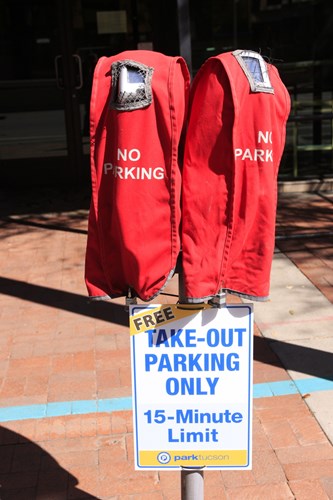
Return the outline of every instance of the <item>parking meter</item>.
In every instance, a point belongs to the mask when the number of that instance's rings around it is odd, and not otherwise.
[[[277,193],[277,174],[284,147],[286,123],[290,109],[290,97],[273,64],[267,64],[260,54],[247,50],[238,50],[209,58],[200,69],[195,78],[191,89],[189,109],[189,121],[185,146],[182,200],[182,245],[185,300],[192,303],[210,300],[224,292],[231,293],[255,300],[267,300],[269,293],[270,272],[274,248]]]
[[[149,301],[160,292],[174,272],[180,248],[180,198],[181,188],[180,157],[190,80],[187,65],[181,57],[170,57],[157,52],[134,50],[99,59],[95,70],[92,90],[90,116],[92,197],[89,217],[85,272],[86,283],[89,295],[94,298],[118,297],[130,295]]]

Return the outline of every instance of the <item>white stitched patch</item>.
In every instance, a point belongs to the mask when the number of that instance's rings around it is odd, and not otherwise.
[[[272,86],[270,81],[266,63],[265,62],[261,55],[256,52],[249,50],[237,50],[232,53],[237,60],[244,72],[249,82],[250,86],[252,92],[257,92],[274,93],[274,90]]]
[[[151,85],[153,70],[154,69],[136,61],[128,60],[123,60],[113,63],[111,68],[112,82],[111,108],[119,110],[133,110],[142,108],[151,104],[152,100],[152,92]]]

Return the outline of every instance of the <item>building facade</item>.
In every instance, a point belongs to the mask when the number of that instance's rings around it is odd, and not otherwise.
[[[33,183],[84,182],[89,176],[89,103],[93,70],[99,57],[112,55],[127,49],[143,49],[160,51],[168,55],[181,55],[185,58],[193,76],[208,57],[238,48],[255,50],[277,66],[292,98],[292,112],[288,121],[287,142],[280,170],[280,179],[324,178],[333,176],[333,94],[333,7],[330,0],[139,0],[10,0],[0,0],[0,7],[0,91],[0,173],[2,182],[8,183],[27,182],[33,179]]]

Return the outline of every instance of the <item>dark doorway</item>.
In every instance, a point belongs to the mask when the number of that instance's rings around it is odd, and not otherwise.
[[[94,68],[99,57],[112,55],[125,50],[139,48],[152,48],[152,32],[150,16],[149,1],[141,0],[49,0],[3,0],[0,4],[0,179],[1,185],[77,184],[89,178],[89,107],[91,87]]]

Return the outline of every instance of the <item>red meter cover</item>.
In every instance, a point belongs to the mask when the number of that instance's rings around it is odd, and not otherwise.
[[[181,57],[170,57],[157,52],[136,50],[127,51],[111,57],[102,57],[95,68],[90,108],[91,163],[92,197],[89,217],[85,272],[85,279],[89,295],[94,298],[111,298],[130,294],[148,302],[160,292],[174,272],[180,248],[180,202],[181,184],[180,157],[190,80],[187,65]]]
[[[255,300],[267,300],[269,293],[270,273],[274,249],[277,194],[277,175],[285,143],[286,122],[290,111],[290,98],[275,66],[266,63],[259,53],[246,50],[238,50],[207,59],[194,79],[190,95],[189,118],[185,149],[183,176],[183,196],[182,249],[185,293],[186,301],[194,303],[213,298],[220,292],[229,292]]]

